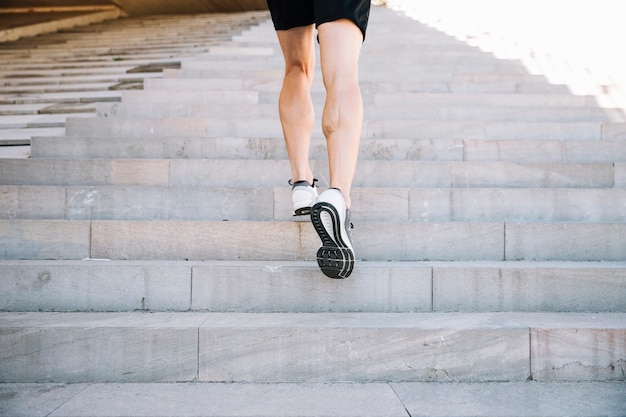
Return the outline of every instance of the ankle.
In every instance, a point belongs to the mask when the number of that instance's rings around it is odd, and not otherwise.
[[[318,180],[317,178],[313,178],[311,181],[307,180],[301,180],[293,181],[291,178],[288,182],[288,184],[292,186],[292,187],[298,185],[303,185],[305,184],[312,187],[316,187],[316,182],[317,184]]]
[[[351,205],[351,200],[350,196],[343,192],[340,188],[335,187],[331,187],[328,189],[333,189],[339,191],[341,194],[345,202],[347,208],[350,209]]]

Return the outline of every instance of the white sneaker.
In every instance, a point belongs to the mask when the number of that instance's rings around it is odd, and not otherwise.
[[[318,201],[311,209],[311,221],[322,242],[322,246],[317,253],[317,262],[323,273],[330,278],[347,278],[353,270],[355,257],[350,235],[351,224],[350,219],[351,212],[347,207],[341,191],[332,187],[321,194]]]
[[[315,184],[317,180],[315,178],[312,185],[305,181],[298,181],[293,184],[291,195],[293,206],[293,216],[301,216],[310,214],[311,208],[318,200],[317,186]]]

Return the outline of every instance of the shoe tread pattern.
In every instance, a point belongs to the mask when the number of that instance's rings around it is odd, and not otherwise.
[[[347,278],[352,272],[354,265],[354,253],[341,237],[341,228],[346,226],[341,224],[340,217],[335,207],[329,203],[321,202],[314,205],[311,210],[311,218],[313,225],[321,240],[322,244],[317,253],[317,262],[322,272],[327,276],[331,278],[340,279]],[[328,214],[332,222],[332,230],[329,232],[323,224],[322,217],[324,213]]]

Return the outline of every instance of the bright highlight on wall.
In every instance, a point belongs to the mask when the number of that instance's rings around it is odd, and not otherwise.
[[[626,110],[626,55],[623,44],[626,39],[626,27],[623,16],[623,0],[414,0],[386,0],[387,6],[403,12],[412,18],[504,59],[520,59],[531,73],[545,75],[550,83],[567,85],[574,95],[594,95],[601,107],[619,107]]]

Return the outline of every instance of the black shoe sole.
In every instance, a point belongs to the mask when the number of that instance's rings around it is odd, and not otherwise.
[[[347,278],[352,272],[354,265],[354,253],[344,241],[341,236],[341,227],[346,227],[341,224],[339,215],[335,207],[328,203],[322,202],[314,205],[311,210],[311,220],[314,227],[322,242],[322,244],[317,253],[317,261],[321,270],[327,277],[337,279]],[[320,216],[325,212],[329,214],[332,220],[333,228],[331,236],[324,226]]]
[[[298,216],[302,216],[309,215],[311,212],[311,207],[303,207],[294,211],[293,215],[294,217]]]

